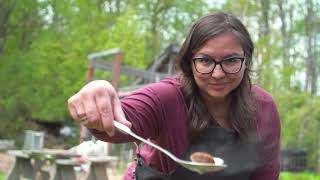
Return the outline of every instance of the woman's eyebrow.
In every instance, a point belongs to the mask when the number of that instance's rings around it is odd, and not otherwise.
[[[241,53],[242,54],[236,53],[231,53],[233,54],[229,54],[222,57],[222,59],[226,59],[236,57],[243,57],[245,56]]]
[[[193,57],[200,58],[204,58],[215,59],[213,58],[209,55],[205,53],[201,53],[197,54]]]
[[[217,59],[206,53],[200,53],[198,54],[197,54],[193,57],[199,57],[208,58],[214,60],[220,60],[236,57],[243,57],[245,56],[241,53],[234,53],[228,54],[224,56],[223,55],[221,59]]]

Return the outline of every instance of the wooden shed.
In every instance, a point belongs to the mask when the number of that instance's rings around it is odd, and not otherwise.
[[[90,54],[88,56],[89,65],[88,66],[88,71],[87,82],[93,80],[94,69],[100,69],[106,71],[112,72],[112,80],[111,82],[116,89],[118,90],[120,97],[125,95],[136,89],[149,83],[156,82],[164,78],[165,77],[174,73],[174,59],[178,52],[179,48],[176,44],[170,44],[162,53],[149,64],[145,70],[134,68],[136,67],[129,67],[121,64],[122,58],[122,54],[121,50],[117,48]],[[126,87],[118,87],[119,78],[120,74],[122,75],[124,74],[135,77],[137,78]],[[109,56],[114,56],[114,62],[110,63],[104,62],[103,59]]]
[[[175,58],[179,50],[179,46],[174,44],[170,44],[165,50],[148,65],[146,69],[138,69],[134,67],[125,66],[121,64],[122,60],[122,51],[118,48],[113,49],[109,49],[104,51],[93,53],[88,55],[88,59],[87,82],[93,81],[93,76],[96,69],[107,71],[112,73],[112,77],[111,82],[113,86],[117,89],[120,98],[141,87],[147,84],[160,81],[160,80],[169,75],[172,75],[175,71]],[[128,86],[122,87],[118,87],[119,83],[119,77],[124,74],[129,76],[134,77],[134,81],[130,82]],[[80,133],[80,143],[84,140],[89,140],[91,136],[85,128],[81,126]],[[108,63],[103,60],[108,57],[113,57],[113,63]]]

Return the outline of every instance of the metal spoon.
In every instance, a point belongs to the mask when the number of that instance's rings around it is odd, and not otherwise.
[[[187,161],[180,159],[174,155],[170,152],[155,144],[139,136],[133,132],[132,133],[131,129],[124,125],[116,121],[114,121],[114,126],[118,129],[125,133],[130,135],[135,138],[151,146],[160,151],[172,159],[172,160],[186,168],[192,171],[199,172],[197,173],[213,172],[221,170],[227,167],[227,166],[221,158],[215,157],[214,158],[214,162],[216,163],[207,163],[197,162]]]

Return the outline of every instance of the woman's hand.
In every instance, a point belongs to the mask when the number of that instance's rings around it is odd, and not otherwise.
[[[94,129],[107,132],[110,136],[114,134],[113,120],[116,120],[130,127],[131,127],[131,122],[127,121],[121,107],[120,101],[116,92],[112,85],[108,82],[103,80],[98,80],[90,82],[86,85],[77,93],[68,99],[68,108],[70,113],[72,117],[75,121],[80,123],[90,129]]]

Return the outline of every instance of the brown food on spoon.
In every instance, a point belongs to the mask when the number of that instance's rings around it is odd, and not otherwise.
[[[195,162],[210,163],[214,163],[214,157],[207,153],[203,152],[194,152],[196,153],[192,153],[190,157],[191,161]]]

